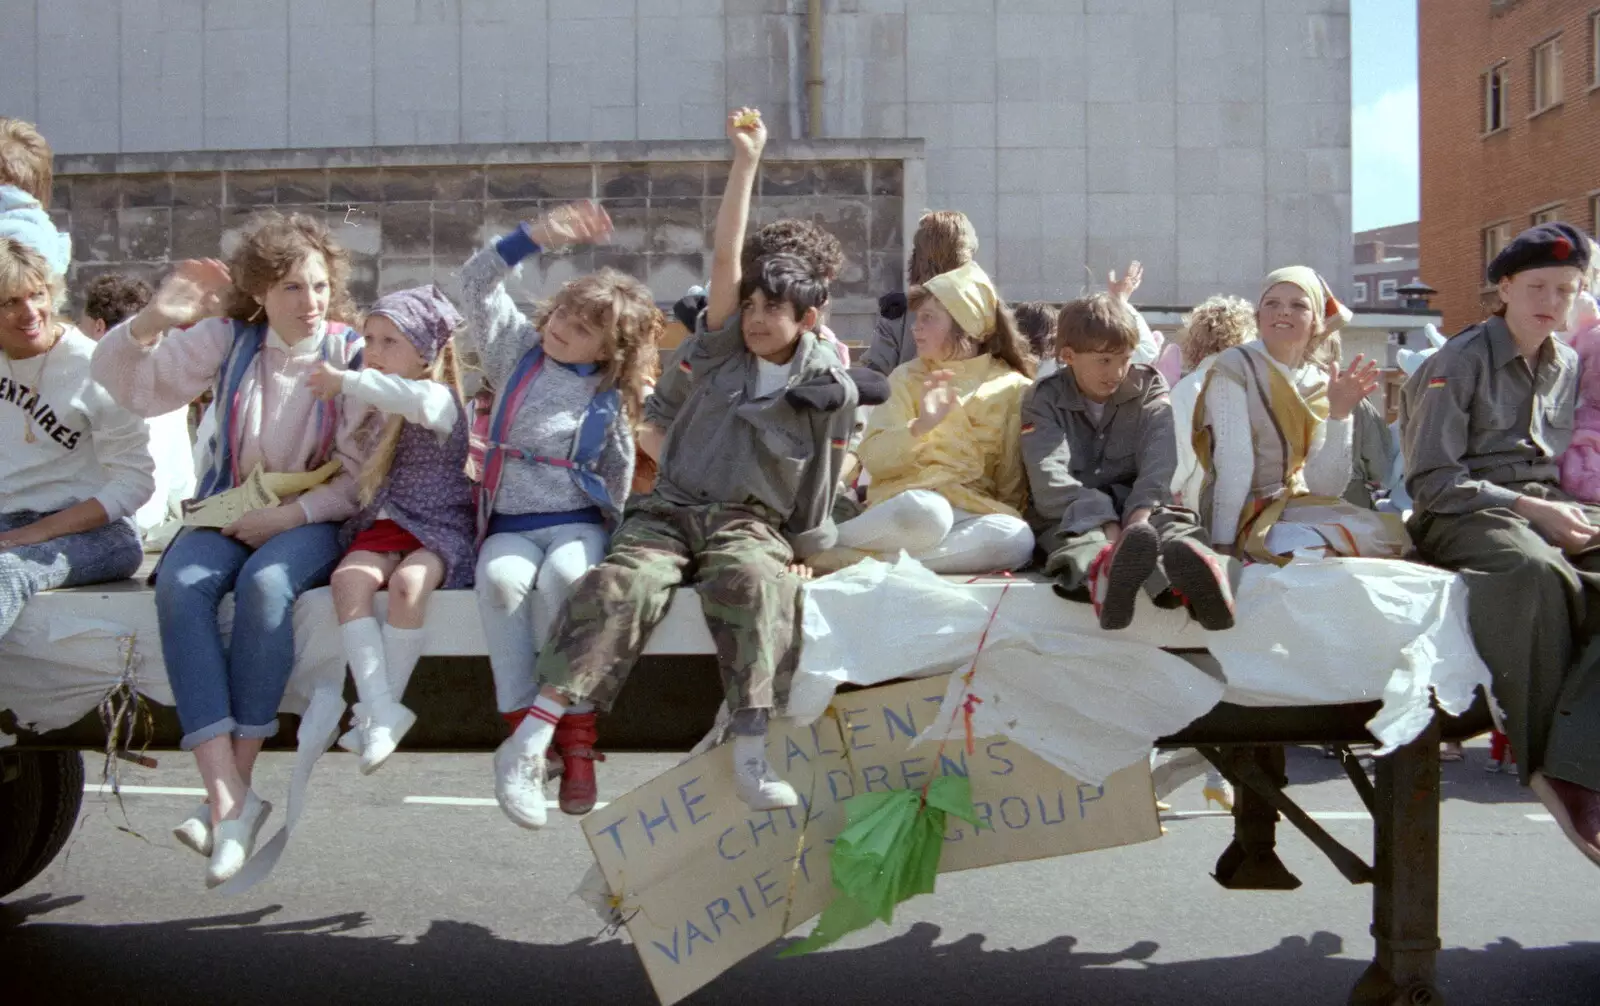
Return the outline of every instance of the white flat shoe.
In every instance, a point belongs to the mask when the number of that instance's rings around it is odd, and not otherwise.
[[[547,779],[547,764],[544,750],[529,751],[521,727],[495,751],[494,759],[496,799],[504,813],[515,823],[524,828],[537,829],[546,826],[548,814],[544,790]]]
[[[173,836],[180,844],[205,857],[210,857],[213,850],[213,838],[210,823],[210,809],[208,803],[202,802],[190,816],[172,829]]]
[[[735,784],[737,796],[752,810],[765,811],[792,808],[799,805],[798,797],[793,787],[775,775],[766,759],[749,759],[735,769]]]
[[[237,818],[220,821],[214,829],[214,845],[206,875],[207,888],[221,886],[238,873],[253,853],[257,837],[271,809],[271,804],[258,798],[253,791],[247,791],[240,814]]]
[[[359,721],[360,743],[360,770],[363,775],[369,775],[377,771],[397,749],[400,742],[417,720],[416,714],[400,703],[391,701],[385,705],[375,708]]]

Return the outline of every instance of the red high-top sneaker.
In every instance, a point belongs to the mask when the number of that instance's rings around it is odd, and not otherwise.
[[[605,761],[605,756],[594,749],[597,740],[596,713],[564,714],[555,730],[554,747],[561,757],[563,768],[559,790],[560,809],[566,814],[580,816],[589,813],[593,808],[597,798],[597,788],[594,761]]]

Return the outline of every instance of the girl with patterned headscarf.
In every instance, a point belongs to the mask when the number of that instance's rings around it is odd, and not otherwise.
[[[368,775],[383,765],[417,717],[399,701],[422,652],[427,601],[435,588],[463,589],[473,582],[476,522],[471,484],[466,474],[468,430],[452,336],[463,318],[437,288],[431,285],[384,295],[367,311],[364,360],[361,370],[342,370],[324,364],[307,379],[313,391],[325,401],[342,395],[348,411],[367,410],[362,432],[376,439],[358,476],[360,511],[343,525],[340,536],[348,551],[331,578],[334,603],[357,696],[356,734],[345,746],[359,749],[361,771]],[[380,625],[374,614],[374,594],[388,586],[387,624]]]
[[[1205,474],[1197,508],[1209,527],[1214,547],[1248,560],[1286,564],[1291,553],[1306,551],[1330,555],[1400,557],[1410,544],[1397,515],[1361,510],[1341,499],[1352,473],[1352,412],[1378,385],[1378,366],[1357,356],[1343,371],[1335,364],[1325,368],[1319,351],[1329,336],[1352,318],[1319,274],[1301,265],[1273,271],[1265,280],[1255,313],[1259,338],[1221,353],[1206,376],[1194,417],[1194,447]]]

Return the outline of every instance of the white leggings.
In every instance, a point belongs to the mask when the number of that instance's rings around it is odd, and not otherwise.
[[[560,609],[570,596],[574,583],[605,557],[609,536],[604,526],[575,522],[526,532],[493,534],[486,539],[478,555],[475,589],[493,675],[499,712],[506,713],[531,707],[541,688],[534,675],[537,659]]]
[[[954,508],[941,494],[930,490],[908,490],[868,509],[865,513],[838,526],[838,544],[849,548],[892,556],[903,549],[933,572],[949,574],[976,574],[1021,568],[1030,561],[1036,540],[1026,521],[1002,514],[978,515]]]

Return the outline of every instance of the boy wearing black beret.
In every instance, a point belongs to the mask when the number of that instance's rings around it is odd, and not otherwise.
[[[1575,845],[1600,864],[1600,649],[1586,646],[1600,616],[1600,508],[1577,503],[1561,490],[1556,460],[1572,439],[1579,370],[1575,352],[1552,335],[1564,326],[1589,260],[1589,239],[1572,225],[1552,222],[1519,234],[1490,264],[1487,278],[1497,286],[1502,305],[1491,318],[1454,336],[1409,379],[1403,390],[1401,417],[1407,462],[1406,485],[1416,504],[1408,529],[1423,559],[1462,572],[1468,589],[1468,615],[1475,643],[1491,674],[1523,782],[1532,786]]]

